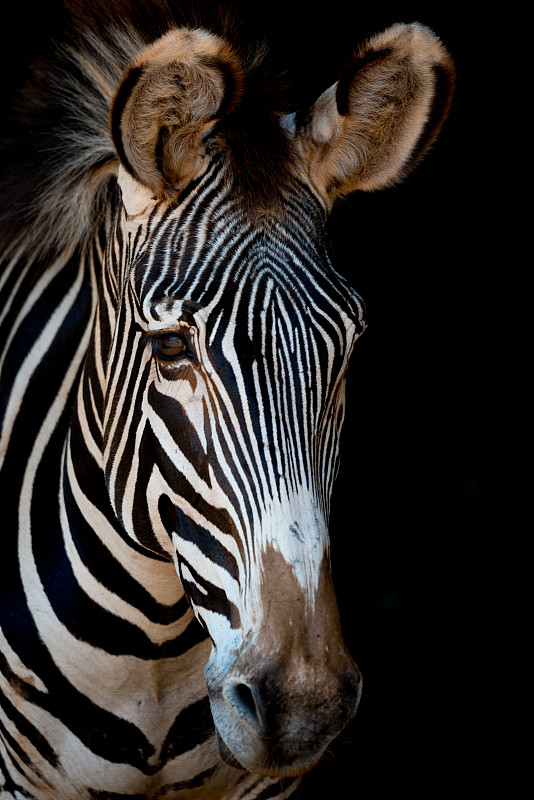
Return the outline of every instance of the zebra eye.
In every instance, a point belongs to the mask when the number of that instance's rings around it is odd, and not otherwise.
[[[154,350],[157,356],[164,360],[170,361],[179,359],[187,353],[188,347],[186,340],[178,334],[166,333],[156,337],[154,341]]]

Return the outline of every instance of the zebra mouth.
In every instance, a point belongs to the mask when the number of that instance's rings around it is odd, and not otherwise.
[[[226,765],[242,771],[246,771],[242,764],[240,763],[226,744],[217,730],[216,729],[217,743],[220,757]]]
[[[218,750],[222,761],[228,766],[240,771],[247,772],[273,777],[294,777],[302,775],[314,768],[324,753],[325,748],[321,749],[314,758],[293,764],[284,764],[282,759],[279,763],[276,758],[276,753],[272,753],[252,768],[245,767],[241,764],[216,729]]]

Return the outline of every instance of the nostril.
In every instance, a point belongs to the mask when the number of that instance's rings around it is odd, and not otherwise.
[[[224,695],[227,702],[240,717],[258,730],[263,729],[263,716],[260,702],[257,694],[252,687],[243,682],[236,681],[228,684],[225,688]]]
[[[243,710],[251,715],[256,715],[256,705],[252,690],[245,684],[241,683],[234,686],[234,695],[239,705],[241,706]]]

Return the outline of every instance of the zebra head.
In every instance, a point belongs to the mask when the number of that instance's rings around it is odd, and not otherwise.
[[[377,189],[401,176],[435,134],[439,119],[431,113],[439,82],[431,75],[447,68],[447,59],[436,38],[419,26],[396,26],[363,49],[338,82],[305,114],[283,117],[261,108],[253,87],[261,68],[238,57],[226,42],[203,31],[175,30],[143,52],[130,67],[117,94],[111,123],[121,164],[119,174],[122,202],[108,246],[98,319],[104,389],[104,469],[113,511],[128,535],[140,545],[173,562],[195,614],[213,642],[205,671],[212,712],[224,760],[264,775],[292,775],[308,770],[356,711],[360,690],[360,675],[343,642],[329,566],[328,515],[344,409],[344,378],[353,344],[363,329],[361,300],[334,270],[324,229],[333,198],[356,188]]]

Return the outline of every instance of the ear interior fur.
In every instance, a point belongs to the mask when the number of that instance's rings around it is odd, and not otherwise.
[[[123,204],[127,214],[131,217],[144,213],[146,214],[150,212],[156,203],[153,192],[145,186],[137,181],[131,174],[126,171],[122,164],[120,163],[117,178],[121,191]]]
[[[304,120],[298,116],[293,145],[311,181],[327,203],[354,190],[376,190],[397,182],[418,163],[439,132],[450,105],[454,84],[454,71],[451,58],[432,31],[418,23],[395,25],[370,40],[352,58],[336,83],[317,100]],[[143,50],[131,63],[117,92],[112,111],[112,135],[121,163],[128,173],[157,197],[177,193],[201,172],[207,158],[206,141],[217,122],[228,146],[234,139],[229,119],[245,124],[245,118],[234,113],[244,98],[245,69],[232,47],[224,40],[202,29],[179,28],[171,31]],[[252,172],[262,167],[257,161]]]
[[[335,197],[358,189],[369,191],[383,188],[400,180],[417,164],[436,137],[449,110],[454,84],[454,70],[451,58],[432,31],[417,23],[410,25],[397,24],[372,39],[355,54],[338,81],[317,100],[297,132],[296,140],[307,166],[310,179],[326,200],[332,202]]]
[[[116,96],[112,111],[112,133],[115,145],[123,166],[138,181],[160,196],[167,190],[175,191],[183,187],[201,171],[206,155],[202,140],[220,118],[232,110],[239,101],[243,84],[243,71],[239,60],[228,44],[218,37],[203,30],[176,29],[168,33],[143,51],[132,63],[126,73]]]

